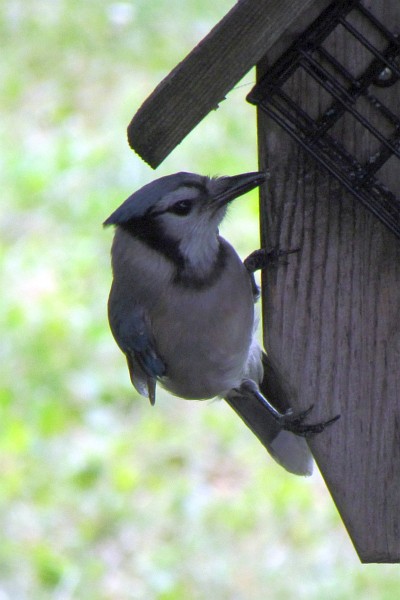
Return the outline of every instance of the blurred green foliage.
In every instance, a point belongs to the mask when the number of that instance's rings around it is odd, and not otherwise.
[[[131,388],[123,359],[108,330],[105,307],[110,282],[109,253],[112,231],[103,231],[100,224],[125,197],[155,175],[127,146],[125,129],[132,115],[151,90],[230,8],[233,0],[167,0],[123,2],[85,0],[0,0],[0,33],[3,49],[0,133],[2,140],[0,166],[2,197],[0,249],[1,264],[0,433],[0,599],[179,600],[214,598],[218,600],[379,598],[391,600],[398,595],[400,576],[395,566],[360,566],[319,474],[308,480],[295,479],[276,466],[228,407],[220,402],[190,403],[161,394],[154,409]],[[256,168],[255,112],[243,99],[254,77],[249,73],[243,85],[232,91],[219,110],[209,115],[160,167],[159,175],[183,169],[212,174],[232,174]],[[240,200],[228,216],[224,231],[243,255],[258,245],[256,193]]]

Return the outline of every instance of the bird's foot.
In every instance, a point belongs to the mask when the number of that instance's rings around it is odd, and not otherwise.
[[[293,434],[301,437],[310,438],[322,432],[340,418],[340,414],[326,421],[312,424],[305,424],[304,421],[313,409],[314,405],[312,405],[307,409],[298,413],[294,413],[292,409],[282,414],[269,402],[259,390],[254,381],[250,380],[243,380],[240,387],[237,392],[242,395],[252,395],[269,413],[281,429],[292,432]]]
[[[341,415],[338,415],[326,421],[312,424],[305,424],[304,421],[313,409],[314,405],[311,405],[308,409],[296,414],[291,410],[282,415],[280,419],[280,423],[283,429],[301,437],[310,438],[320,433],[339,419]]]
[[[255,250],[243,261],[246,268],[250,273],[254,273],[255,271],[263,269],[272,264],[275,264],[279,261],[284,264],[288,264],[288,260],[282,261],[280,260],[290,254],[298,252],[301,248],[297,248],[285,250],[280,249],[278,245],[270,249],[264,248]]]

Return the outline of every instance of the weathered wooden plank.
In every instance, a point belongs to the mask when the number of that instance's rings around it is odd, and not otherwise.
[[[315,420],[322,420],[340,413],[341,419],[311,443],[312,450],[362,562],[400,562],[400,243],[381,223],[312,162],[295,143],[264,115],[259,113],[260,168],[270,168],[271,178],[262,194],[262,228],[264,244],[286,248],[301,247],[300,253],[290,256],[289,264],[267,269],[263,278],[265,344],[298,394],[298,408],[304,408],[315,402]],[[341,30],[331,40],[335,51],[348,59],[355,74],[364,66],[366,58]],[[325,100],[305,77],[300,77],[288,92],[297,100],[307,101],[312,114]],[[342,125],[348,149],[358,154],[373,150],[350,119]],[[374,11],[389,24],[400,23],[400,6],[396,0],[375,0]],[[380,91],[392,107],[399,107],[400,83]],[[385,170],[392,189],[399,194],[398,165],[391,165]]]
[[[330,0],[255,0],[241,0],[231,10],[175,69],[161,82],[137,112],[128,127],[128,140],[131,147],[155,169],[167,156],[203,118],[221,102],[232,88],[261,58],[274,44],[280,42],[284,32],[297,23],[300,17],[309,14],[314,5],[326,6]]]

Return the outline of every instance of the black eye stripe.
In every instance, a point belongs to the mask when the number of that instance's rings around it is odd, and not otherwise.
[[[194,201],[186,199],[188,200],[182,200],[177,202],[171,206],[169,207],[167,212],[170,212],[179,216],[184,216],[188,214],[189,214],[193,207],[193,202]]]
[[[146,214],[149,218],[153,218],[169,212],[175,214],[182,216],[189,214],[193,207],[193,200],[181,200],[166,208],[162,210],[156,210],[152,209],[148,210]]]

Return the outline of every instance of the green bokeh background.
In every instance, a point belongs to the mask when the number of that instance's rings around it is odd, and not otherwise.
[[[1,173],[0,434],[0,600],[84,599],[95,600],[189,600],[328,599],[369,598],[391,600],[398,597],[400,581],[398,565],[361,566],[319,474],[307,479],[294,478],[279,468],[223,402],[186,402],[160,393],[154,409],[130,387],[124,360],[113,341],[106,320],[106,301],[110,283],[109,250],[113,231],[102,230],[101,223],[128,194],[156,176],[128,147],[125,129],[134,112],[156,85],[233,5],[233,0],[136,0],[129,2],[61,0],[0,0],[1,70]],[[183,169],[208,174],[232,174],[257,169],[255,118],[254,109],[244,101],[255,76],[251,72],[218,109],[208,116],[158,169],[157,176]],[[244,256],[258,245],[257,197],[255,192],[235,203],[222,230]]]

